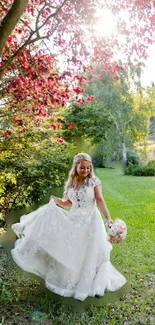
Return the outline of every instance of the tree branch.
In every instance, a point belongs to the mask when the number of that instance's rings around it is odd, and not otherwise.
[[[36,19],[36,31],[37,37],[40,37],[39,32],[39,19],[42,13],[46,6],[46,3],[41,9],[38,14],[37,18]]]
[[[37,31],[41,29],[41,28],[45,26],[48,21],[59,13],[68,0],[63,0],[65,1],[61,4],[60,8],[59,6],[58,8],[55,12],[48,16],[42,24],[42,25],[38,27]]]
[[[50,19],[58,14],[61,10],[68,0],[64,0],[64,2],[59,6],[55,12],[48,16],[46,20],[34,31],[31,32],[28,38],[22,46],[18,48],[18,49],[4,64],[0,69],[0,80],[2,76],[4,71],[11,63],[14,59],[26,46],[34,43],[39,40],[47,38],[47,36],[43,36],[41,37],[38,32],[39,32],[40,29],[44,27],[49,20]],[[8,22],[8,18],[11,19],[12,15],[14,19],[14,12],[16,8],[14,8],[13,9],[9,17],[8,15],[9,13],[7,15],[4,19],[2,23],[3,25],[3,30],[7,29]],[[15,27],[15,22],[11,30],[10,28],[9,30],[10,32],[5,35],[5,41],[1,42],[2,37],[1,39],[0,37],[0,54],[1,54],[3,47],[7,38],[10,34],[13,28]],[[22,3],[23,5],[23,1],[25,5],[24,9],[25,9],[28,2],[28,0],[14,0],[14,2],[9,12],[11,11],[11,10],[13,6],[15,7],[17,4]],[[18,20],[16,22],[17,23],[24,10],[23,10],[20,15],[18,11]],[[37,37],[33,39],[32,38],[36,33],[37,35]],[[44,7],[44,5],[41,10],[41,12]],[[0,28],[0,33],[1,31],[1,29],[2,25]],[[38,15],[40,16],[40,11]]]
[[[0,26],[0,56],[1,56],[3,48],[7,39],[18,22],[25,9],[27,5],[29,0],[14,0],[14,1],[10,9],[7,14],[2,21],[1,25]]]
[[[21,17],[20,20],[25,26],[29,28],[31,32],[33,32],[32,28],[26,24],[26,23]]]

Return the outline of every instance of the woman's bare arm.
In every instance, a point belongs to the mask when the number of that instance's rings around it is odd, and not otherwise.
[[[51,195],[50,200],[53,199],[57,205],[58,205],[64,208],[71,208],[72,204],[70,200],[66,200],[58,198],[54,196],[52,196]]]
[[[104,199],[102,193],[102,186],[100,185],[96,185],[98,186],[94,187],[95,196],[97,205],[105,217],[107,219],[108,223],[113,222],[110,215],[109,211],[107,207]]]

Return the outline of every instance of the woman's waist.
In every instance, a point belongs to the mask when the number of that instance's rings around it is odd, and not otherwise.
[[[85,206],[81,206],[75,205],[73,204],[70,210],[70,212],[77,214],[82,214],[80,215],[91,213],[89,214],[93,214],[97,208],[95,204],[90,206],[89,205]]]

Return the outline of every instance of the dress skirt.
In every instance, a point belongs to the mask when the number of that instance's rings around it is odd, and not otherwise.
[[[24,270],[38,275],[45,280],[45,286],[53,292],[66,297],[73,297],[82,301],[89,296],[93,297],[96,295],[104,296],[105,291],[115,291],[122,287],[126,282],[125,277],[110,263],[110,252],[113,246],[109,243],[103,220],[96,206],[78,209],[73,207],[69,212],[57,206],[52,199],[48,204],[29,214],[21,217],[20,222],[12,225],[12,228],[19,237],[15,243],[15,248],[11,250],[12,256],[15,262]]]

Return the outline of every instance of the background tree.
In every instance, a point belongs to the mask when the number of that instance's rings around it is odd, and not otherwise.
[[[68,113],[65,117],[70,124],[72,121],[72,131],[66,131],[68,136],[71,138],[81,137],[83,139],[89,138],[92,143],[96,145],[100,145],[100,149],[104,147],[104,159],[118,157],[123,157],[124,164],[126,164],[127,158],[127,147],[132,147],[136,142],[144,140],[148,135],[150,114],[148,116],[148,105],[143,101],[143,106],[139,109],[137,109],[136,102],[136,95],[131,91],[130,86],[126,72],[123,70],[119,72],[120,76],[118,80],[114,79],[110,73],[103,73],[100,65],[100,78],[90,82],[85,88],[84,96],[87,96],[87,104],[85,104],[81,107],[74,105],[68,108]],[[97,99],[92,102],[90,94],[94,95]],[[89,103],[89,98],[91,102]]]

